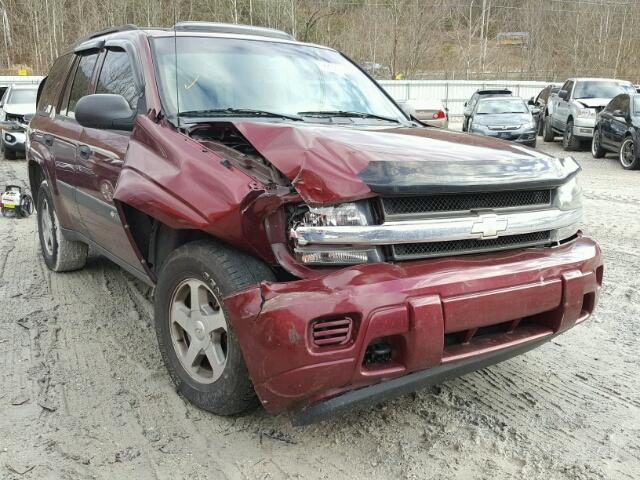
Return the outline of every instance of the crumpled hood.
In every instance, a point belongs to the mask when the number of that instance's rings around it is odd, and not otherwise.
[[[585,107],[592,108],[601,107],[605,107],[612,100],[609,98],[586,98],[582,99],[576,99],[575,101],[581,104]]]
[[[351,200],[376,195],[421,194],[437,192],[480,191],[487,190],[536,188],[559,185],[580,168],[573,160],[564,161],[519,145],[486,137],[429,128],[357,128],[304,124],[253,122],[234,122],[236,127],[259,152],[289,179],[303,199],[308,203],[317,204]]]

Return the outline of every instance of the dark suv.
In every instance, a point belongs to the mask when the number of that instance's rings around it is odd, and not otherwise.
[[[387,94],[359,68],[333,49],[297,42],[284,32],[232,25],[183,23],[172,29],[139,29],[131,26],[100,33],[82,41],[56,61],[44,83],[29,133],[28,163],[31,186],[37,197],[39,234],[44,260],[49,269],[60,272],[83,268],[89,245],[154,288],[155,324],[162,357],[181,394],[200,407],[222,415],[243,412],[259,399],[268,412],[294,411],[296,422],[305,423],[350,406],[404,392],[509,358],[534,347],[585,320],[594,309],[603,276],[599,246],[578,231],[582,210],[577,165],[571,158],[559,159],[498,140],[425,127],[406,116]]]

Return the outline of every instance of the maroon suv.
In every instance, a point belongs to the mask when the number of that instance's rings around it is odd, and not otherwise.
[[[402,393],[509,358],[530,349],[585,320],[594,309],[603,277],[599,245],[578,230],[582,209],[577,163],[499,140],[430,128],[407,116],[389,96],[359,68],[334,49],[301,43],[280,31],[222,24],[182,23],[171,29],[140,29],[130,26],[102,32],[83,40],[56,61],[44,83],[28,136],[29,177],[37,202],[40,241],[46,266],[59,273],[84,267],[89,245],[154,288],[155,319],[158,341],[166,366],[180,393],[201,408],[223,415],[245,411],[259,399],[268,412],[292,411],[296,423],[309,422],[354,405]]]

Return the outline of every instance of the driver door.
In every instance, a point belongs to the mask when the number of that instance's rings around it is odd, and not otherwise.
[[[114,191],[120,175],[132,132],[128,131],[83,128],[78,144],[77,158],[78,166],[85,180],[78,194],[82,199],[81,217],[93,241],[113,256],[112,260],[123,262],[142,272],[142,267],[127,236],[113,200]],[[129,53],[120,47],[107,47],[101,58],[95,93],[120,94],[126,99],[134,110],[144,111],[144,91],[134,72],[133,62]]]

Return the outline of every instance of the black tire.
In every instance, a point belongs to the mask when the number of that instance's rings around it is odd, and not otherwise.
[[[81,269],[85,266],[88,253],[88,246],[82,242],[72,241],[65,239],[59,227],[59,223],[48,184],[46,180],[40,184],[38,193],[37,212],[38,230],[42,254],[45,263],[50,270],[57,272],[63,272]],[[46,217],[48,217],[50,225],[46,224]],[[50,226],[50,234],[45,233],[49,231]]]
[[[4,158],[8,160],[16,160],[17,158],[17,152],[8,148],[5,145],[4,150]]]
[[[552,127],[551,122],[551,116],[547,115],[544,119],[543,132],[543,141],[546,142],[553,142],[555,138],[555,134]]]
[[[186,244],[173,251],[163,264],[159,276],[154,297],[155,326],[160,350],[166,367],[180,394],[196,406],[219,415],[232,415],[239,414],[256,407],[258,403],[239,344],[235,336],[226,308],[217,301],[232,293],[265,280],[275,280],[273,273],[265,264],[250,256],[213,241],[203,240]],[[177,350],[172,329],[171,309],[174,304],[174,296],[184,283],[192,280],[203,283],[213,295],[224,315],[226,323],[225,340],[225,361],[221,375],[211,383],[197,381],[185,368]]]
[[[564,150],[569,151],[575,151],[580,149],[581,143],[579,139],[573,134],[573,120],[568,120],[563,133],[563,138],[562,142]]]
[[[601,135],[598,125],[595,126],[593,136],[591,150],[592,156],[595,158],[602,158],[606,155],[606,150],[602,147],[600,139]]]
[[[469,120],[467,116],[464,116],[462,127],[462,131],[465,132],[469,131],[468,130],[468,120]]]
[[[620,148],[619,156],[619,160],[622,167],[626,170],[636,170],[640,169],[640,159],[638,155],[637,144],[630,135],[627,135],[624,140]],[[627,157],[623,158],[623,152],[628,143],[630,144],[631,152],[631,158]]]

